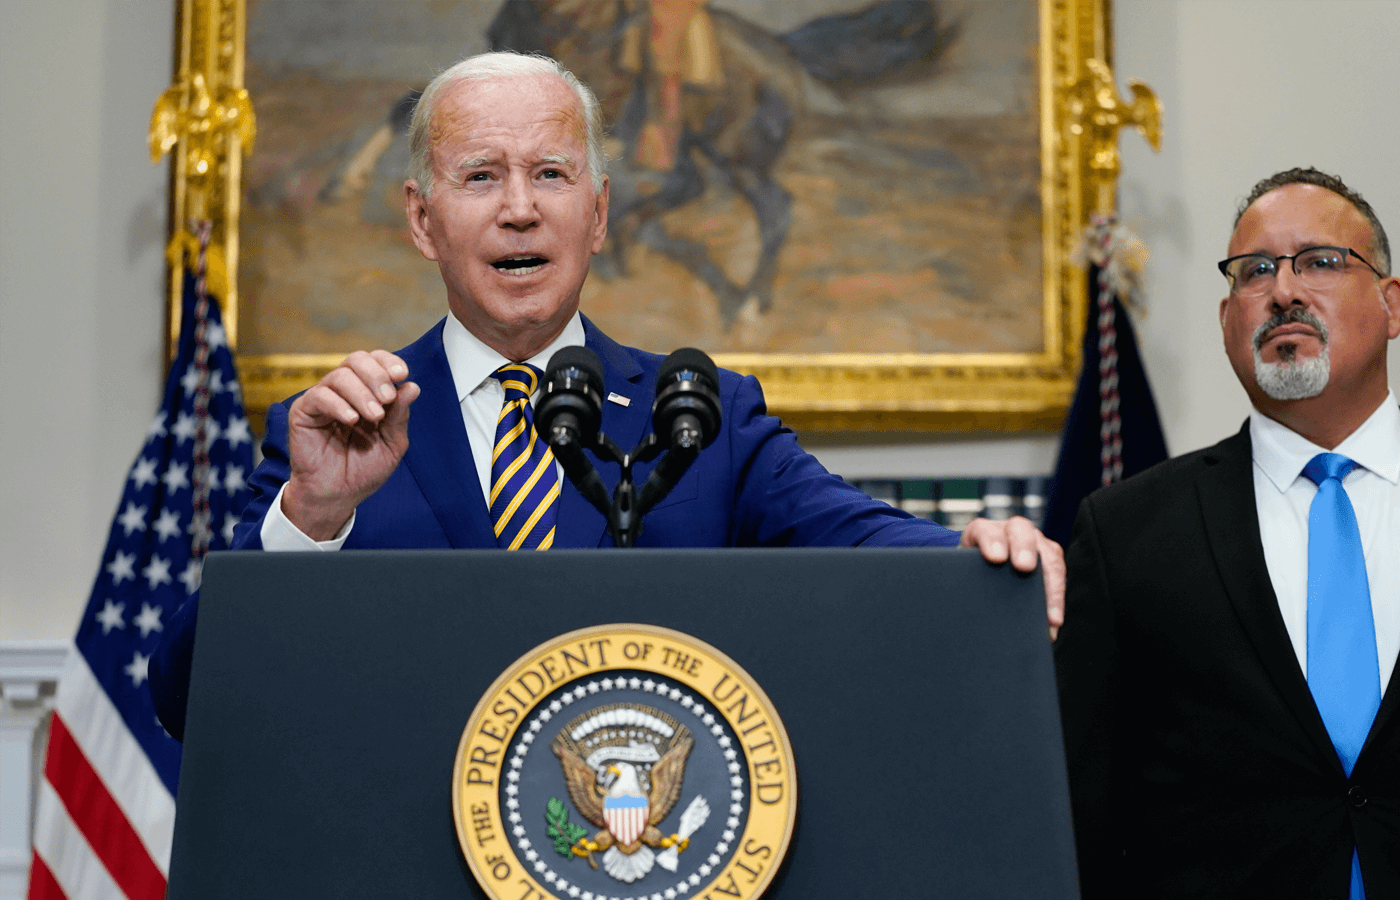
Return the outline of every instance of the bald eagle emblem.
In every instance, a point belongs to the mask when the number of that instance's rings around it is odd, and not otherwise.
[[[682,815],[676,832],[665,836],[658,826],[666,819],[681,796],[686,763],[695,742],[688,729],[667,713],[650,707],[633,704],[616,704],[592,709],[569,722],[555,737],[550,747],[560,761],[570,800],[579,813],[600,830],[589,840],[585,829],[567,822],[567,812],[552,799],[547,814],[557,851],[564,856],[585,858],[593,868],[599,868],[593,854],[602,854],[602,868],[616,880],[631,883],[645,876],[657,864],[672,872],[677,870],[679,852],[687,848],[690,835],[702,826],[710,811],[704,796],[695,796]]]

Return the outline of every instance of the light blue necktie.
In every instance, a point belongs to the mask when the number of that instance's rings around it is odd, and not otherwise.
[[[1367,575],[1356,516],[1341,482],[1358,464],[1340,454],[1320,453],[1307,463],[1302,473],[1319,487],[1309,515],[1307,621],[1307,682],[1345,772],[1349,777],[1381,703],[1377,649]],[[1353,852],[1350,900],[1364,900],[1358,854]]]

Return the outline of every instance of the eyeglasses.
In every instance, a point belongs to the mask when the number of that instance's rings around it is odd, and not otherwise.
[[[1291,260],[1293,272],[1307,289],[1322,290],[1335,286],[1345,272],[1347,256],[1352,256],[1380,277],[1385,277],[1353,249],[1327,246],[1305,248],[1294,255],[1274,256],[1263,254],[1249,254],[1232,257],[1217,264],[1220,270],[1229,281],[1233,292],[1240,296],[1254,296],[1269,292],[1277,275],[1279,261]]]

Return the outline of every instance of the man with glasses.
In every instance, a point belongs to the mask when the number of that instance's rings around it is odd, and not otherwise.
[[[1369,205],[1339,179],[1312,169],[1292,169],[1258,183],[1240,209],[1222,270],[1229,287],[1219,311],[1227,357],[1255,408],[1240,433],[1212,447],[1171,461],[1085,499],[1068,552],[1068,608],[1056,656],[1084,898],[1400,897],[1400,688],[1390,684],[1400,649],[1400,408],[1387,387],[1387,341],[1400,335],[1400,281],[1391,275],[1386,233]]]

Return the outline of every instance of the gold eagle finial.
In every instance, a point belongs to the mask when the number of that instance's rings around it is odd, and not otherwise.
[[[1069,136],[1087,142],[1085,155],[1099,189],[1097,212],[1111,212],[1113,187],[1121,170],[1121,158],[1118,147],[1118,134],[1123,127],[1133,127],[1142,133],[1154,151],[1160,152],[1162,137],[1162,104],[1150,87],[1136,80],[1130,82],[1131,102],[1126,101],[1118,94],[1112,70],[1103,60],[1091,58],[1084,61],[1087,72],[1073,84],[1068,96],[1066,124]]]

